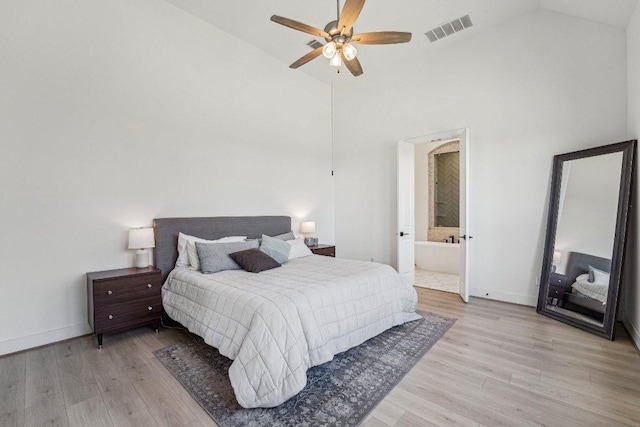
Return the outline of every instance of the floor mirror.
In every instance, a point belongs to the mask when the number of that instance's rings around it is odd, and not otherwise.
[[[545,245],[537,310],[541,314],[612,340],[620,292],[621,273],[624,261],[631,192],[635,161],[636,141],[634,140],[554,156]]]

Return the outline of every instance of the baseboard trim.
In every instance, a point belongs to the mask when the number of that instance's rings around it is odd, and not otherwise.
[[[73,338],[92,333],[90,326],[86,323],[82,323],[28,336],[12,339],[6,341],[0,342],[0,356],[25,350]]]
[[[632,341],[638,350],[640,351],[640,333],[633,324],[629,318],[627,313],[623,310],[622,317],[622,321],[624,325],[627,330]]]
[[[476,297],[494,300],[516,304],[537,307],[537,296],[517,294],[497,291],[493,289],[475,288],[470,288],[470,295]]]

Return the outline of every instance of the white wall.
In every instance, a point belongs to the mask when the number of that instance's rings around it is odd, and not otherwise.
[[[4,245],[0,245],[2,268],[0,308],[0,354],[88,332],[85,272],[133,266],[133,253],[125,249],[128,228],[150,225],[154,217],[237,215],[288,215],[316,220],[320,242],[334,243],[334,196],[331,172],[331,129],[317,124],[330,122],[330,88],[167,3],[153,0],[59,0],[4,1],[0,15],[0,189],[2,197],[0,220]]]
[[[336,236],[341,255],[396,264],[396,141],[466,127],[470,127],[470,216],[471,236],[470,282],[472,294],[535,306],[538,290],[536,284],[540,274],[553,155],[583,148],[618,142],[626,136],[626,39],[624,30],[547,11],[538,11],[449,45],[444,49],[425,47],[424,55],[403,63],[394,63],[381,73],[364,74],[358,84],[350,84],[336,89],[337,126],[336,159]]]
[[[625,263],[624,286],[624,302],[621,306],[623,310],[622,317],[636,344],[640,349],[640,281],[639,254],[640,242],[639,225],[640,210],[637,205],[640,198],[640,171],[636,170],[634,188],[634,198],[632,214],[630,225],[627,258]],[[638,4],[627,28],[628,100],[628,130],[630,139],[638,139],[640,135],[640,4]]]
[[[563,185],[567,186],[561,193],[563,207],[559,214],[554,250],[562,253],[562,259],[558,266],[560,271],[564,271],[569,252],[580,252],[608,259],[612,258],[618,208],[619,190],[621,178],[622,160],[622,152],[568,161],[563,164]]]

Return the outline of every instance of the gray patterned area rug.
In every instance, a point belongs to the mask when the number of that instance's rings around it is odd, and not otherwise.
[[[155,355],[216,422],[222,427],[257,426],[357,426],[457,320],[419,311],[423,318],[390,329],[358,346],[336,356],[332,361],[312,368],[307,372],[308,384],[299,394],[276,408],[262,409],[243,409],[237,402],[228,377],[228,369],[232,362],[198,337],[155,351]]]

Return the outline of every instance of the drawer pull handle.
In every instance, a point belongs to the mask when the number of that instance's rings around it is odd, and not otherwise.
[[[113,292],[110,290],[108,290],[107,293],[109,295],[111,295]]]
[[[148,306],[148,310],[151,311],[153,309],[152,306]]]
[[[148,289],[149,288],[152,288],[152,284],[147,284]]]
[[[109,315],[108,318],[110,320],[112,320],[114,316],[113,315]]]

